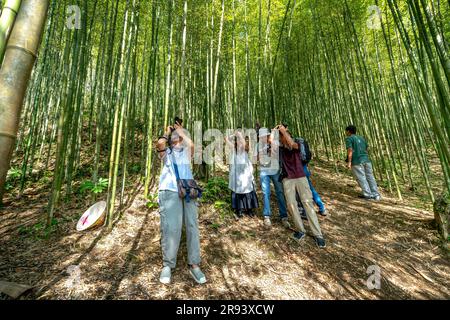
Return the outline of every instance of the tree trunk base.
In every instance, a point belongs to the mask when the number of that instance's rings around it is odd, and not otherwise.
[[[449,242],[450,226],[450,195],[445,193],[440,196],[435,200],[434,207],[434,212],[435,220],[437,224],[439,233],[445,241]],[[447,242],[447,247],[449,244]]]

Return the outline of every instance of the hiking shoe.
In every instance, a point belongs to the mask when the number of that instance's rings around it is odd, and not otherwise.
[[[316,245],[320,248],[324,248],[326,247],[326,243],[324,239],[320,237],[315,237],[315,239]]]
[[[291,226],[289,222],[287,216],[286,218],[282,218],[281,223],[282,221],[282,225],[286,228],[289,229]]]
[[[197,268],[190,268],[190,273],[193,278],[198,284],[202,284],[206,283],[206,278],[205,276],[199,267],[195,267]]]
[[[243,214],[242,211],[239,211],[234,213],[235,220],[239,220],[239,219],[243,218]]]
[[[319,214],[322,216],[327,216],[328,214],[328,213],[327,209],[322,210],[324,211],[319,211]]]
[[[264,220],[264,226],[268,228],[270,228],[272,225],[270,218],[271,217],[265,217]]]
[[[171,280],[171,268],[167,266],[165,266],[162,270],[159,279],[161,283],[165,284],[169,284]]]
[[[358,198],[366,200],[373,200],[373,198],[371,197],[367,197],[363,195],[359,195]]]
[[[372,199],[376,201],[380,201],[381,200],[381,196],[379,195],[376,196],[372,198]]]
[[[305,237],[305,233],[301,232],[295,232],[293,235],[294,241],[295,239],[298,243],[299,242]]]

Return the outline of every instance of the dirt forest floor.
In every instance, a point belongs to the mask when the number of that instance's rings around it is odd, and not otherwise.
[[[381,202],[367,202],[358,198],[356,184],[348,175],[337,175],[329,165],[321,164],[313,168],[314,181],[329,210],[329,216],[319,218],[327,243],[327,249],[318,249],[310,235],[299,244],[290,238],[291,232],[283,228],[275,216],[271,230],[264,229],[262,216],[235,221],[232,217],[218,218],[217,210],[211,205],[202,205],[199,218],[201,232],[202,266],[209,282],[202,286],[195,284],[188,273],[185,244],[180,247],[178,264],[169,286],[160,284],[158,280],[161,262],[158,208],[148,209],[139,187],[126,195],[127,209],[109,234],[102,228],[78,234],[75,229],[76,221],[91,202],[81,201],[64,204],[64,221],[57,226],[56,232],[44,239],[22,231],[34,224],[45,215],[49,189],[27,189],[20,199],[9,198],[5,207],[0,210],[0,279],[32,286],[33,290],[20,299],[450,299],[450,260],[448,252],[443,246],[432,224],[433,215],[430,210],[415,208],[413,199],[406,198],[403,202],[385,196]],[[367,268],[374,265],[379,266],[381,273],[381,288],[370,290],[367,285]],[[74,270],[80,270],[78,279]]]

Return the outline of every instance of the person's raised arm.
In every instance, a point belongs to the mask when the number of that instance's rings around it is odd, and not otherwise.
[[[245,149],[246,142],[244,137],[241,131],[237,131],[236,134],[237,142],[238,140],[238,145],[244,148]]]
[[[289,133],[288,133],[286,128],[282,125],[278,126],[280,127],[276,127],[279,129],[281,135],[285,138],[287,145],[290,149],[294,149],[297,150],[300,148],[298,144],[294,141]]]
[[[159,138],[156,145],[158,154],[160,158],[162,158],[166,155],[166,151],[168,147],[169,135],[170,137],[171,130],[171,126],[167,127],[165,132],[164,135]]]
[[[224,139],[229,148],[232,149],[234,148],[234,143],[230,141],[230,137],[229,136],[225,136],[225,138]]]
[[[176,123],[174,127],[176,130],[176,131],[183,140],[183,144],[185,144],[189,149],[190,147],[191,154],[191,158],[194,154],[194,150],[195,151],[193,142],[190,138],[186,133],[183,127],[178,123]]]

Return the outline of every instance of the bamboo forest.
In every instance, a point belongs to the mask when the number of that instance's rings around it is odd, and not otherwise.
[[[0,300],[94,299],[159,300],[184,299],[207,300],[450,299],[450,0],[17,0],[0,0]],[[265,151],[277,155],[276,170],[270,173],[260,159]],[[187,157],[190,149],[179,146],[191,146],[194,153],[186,166],[177,165],[179,157]]]

